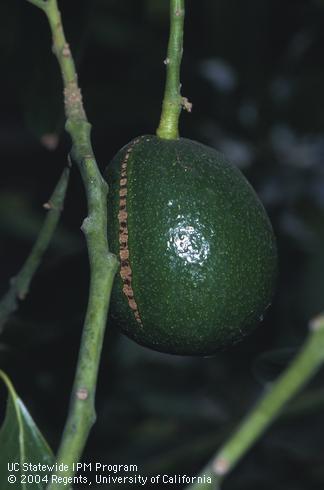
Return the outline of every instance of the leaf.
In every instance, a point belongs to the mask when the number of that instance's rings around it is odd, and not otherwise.
[[[54,457],[50,448],[40,432],[22,401],[18,396],[11,382],[5,373],[0,370],[0,377],[4,382],[8,390],[8,397],[6,413],[4,421],[0,431],[0,486],[1,490],[14,490],[18,489],[25,490],[38,490],[46,488],[46,473],[48,478],[50,472],[34,471],[22,472],[24,463],[54,465]],[[8,480],[10,474],[12,479],[17,479],[11,484]],[[37,473],[40,475],[40,479],[35,477]],[[27,475],[31,475],[28,482]],[[14,466],[11,466],[15,463],[19,463]]]

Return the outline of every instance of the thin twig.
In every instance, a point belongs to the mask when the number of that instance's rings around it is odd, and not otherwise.
[[[71,477],[74,473],[73,463],[77,463],[82,455],[88,436],[95,419],[95,411],[94,406],[98,369],[110,297],[114,276],[117,270],[118,262],[115,256],[109,252],[107,237],[107,185],[100,173],[92,150],[90,137],[91,127],[87,119],[84,109],[73,58],[63,30],[61,17],[56,0],[47,0],[44,10],[51,28],[53,43],[53,50],[59,63],[64,84],[64,90],[65,110],[67,119],[66,128],[72,139],[72,149],[71,156],[78,166],[82,176],[87,196],[88,208],[88,214],[83,223],[82,228],[87,242],[90,266],[90,285],[88,305],[86,315],[68,416],[57,456],[58,465],[63,462],[67,467],[68,471],[59,471],[53,475],[48,488],[52,490],[61,489],[60,476]]]
[[[186,488],[196,490],[204,488],[214,488],[234,467],[241,458],[260,437],[277,416],[284,406],[312,377],[324,362],[324,314],[311,322],[309,335],[301,350],[290,365],[265,394],[229,439],[201,472],[199,476],[209,480],[204,484],[194,483]]]
[[[23,300],[28,293],[31,281],[42,260],[43,256],[49,245],[58,223],[63,207],[70,171],[67,166],[64,170],[49,200],[44,207],[48,210],[47,215],[31,252],[18,274],[10,280],[10,287],[8,291],[4,296],[0,302],[0,334],[10,316],[18,307],[18,300]]]
[[[164,96],[162,107],[162,112],[159,126],[156,132],[157,136],[166,139],[175,139],[179,138],[178,123],[182,105],[191,109],[191,105],[186,98],[182,98],[180,90],[180,70],[183,48],[183,33],[185,9],[184,4],[184,0],[170,0],[170,30],[167,57],[164,62],[166,66],[166,80]]]

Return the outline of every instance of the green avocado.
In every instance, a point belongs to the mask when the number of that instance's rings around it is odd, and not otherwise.
[[[264,209],[253,189],[239,170],[229,163],[222,154],[209,147],[188,139],[166,140],[149,134],[135,139],[120,150],[106,169],[105,176],[109,186],[108,205],[108,237],[111,251],[120,259],[120,267],[113,286],[110,313],[116,325],[128,336],[140,344],[161,352],[186,355],[212,355],[220,348],[238,341],[255,327],[271,303],[277,267],[277,256],[275,240],[270,222]]]

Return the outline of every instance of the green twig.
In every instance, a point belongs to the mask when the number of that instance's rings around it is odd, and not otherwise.
[[[156,133],[160,138],[169,139],[175,139],[179,138],[178,123],[182,106],[190,112],[191,110],[191,104],[187,99],[181,96],[180,72],[180,68],[183,50],[183,33],[185,9],[184,4],[184,0],[170,0],[170,30],[167,57],[164,61],[166,65],[166,82],[160,122]]]
[[[261,399],[250,413],[230,438],[217,453],[216,455],[202,471],[199,475],[211,478],[212,482],[204,485],[194,484],[186,488],[192,490],[200,490],[203,488],[212,488],[220,482],[224,476],[230,472],[241,458],[264,432],[267,428],[278,415],[283,406],[296,394],[315,373],[324,361],[324,314],[311,322],[310,333],[300,352],[296,357],[291,364]]]
[[[48,211],[47,215],[31,252],[18,274],[11,279],[9,289],[0,302],[0,334],[10,316],[18,308],[18,300],[23,300],[28,293],[31,281],[35,273],[41,262],[43,256],[49,245],[59,220],[63,206],[70,172],[69,168],[65,168],[48,202],[44,206]]]
[[[52,475],[52,482],[49,486],[50,490],[61,489],[61,484],[54,478],[59,476],[72,477],[74,472],[72,463],[78,462],[81,456],[91,428],[95,419],[94,403],[98,369],[112,285],[114,277],[118,264],[116,257],[109,252],[107,237],[107,185],[100,173],[92,150],[90,136],[91,127],[87,119],[82,102],[81,92],[78,86],[76,70],[69,46],[66,41],[61,21],[61,17],[56,0],[47,0],[44,10],[51,28],[53,43],[53,50],[59,63],[64,84],[64,90],[65,110],[67,119],[66,128],[72,139],[72,157],[76,162],[81,173],[86,191],[88,206],[88,215],[83,222],[82,229],[86,237],[90,264],[90,285],[89,298],[73,388],[68,416],[57,456],[58,464],[63,463],[68,466],[68,470]],[[34,5],[40,3],[33,0]]]

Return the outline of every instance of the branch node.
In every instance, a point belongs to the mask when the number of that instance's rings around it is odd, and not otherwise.
[[[70,57],[71,55],[71,51],[68,43],[66,43],[63,48],[62,51],[63,58],[64,57]]]
[[[309,327],[311,331],[317,331],[323,329],[324,329],[324,315],[322,314],[320,314],[320,315],[311,320],[309,324]]]
[[[213,463],[212,468],[212,469],[216,476],[223,476],[228,472],[230,468],[230,464],[228,460],[222,457],[217,457]]]
[[[89,393],[88,389],[84,388],[80,388],[76,391],[76,395],[77,399],[83,401],[87,399],[89,395]]]
[[[22,291],[24,292],[18,292],[17,294],[17,298],[21,301],[22,301],[26,298],[27,294],[27,291]]]
[[[81,90],[78,86],[75,80],[65,86],[64,91],[64,97],[66,113],[69,119],[75,120],[86,119],[86,116],[83,107]]]
[[[187,112],[191,113],[193,104],[187,99],[189,98],[183,97],[181,99],[181,105]]]
[[[89,216],[87,216],[83,221],[81,228],[82,232],[86,235],[90,233],[93,231],[94,225],[93,219]]]

